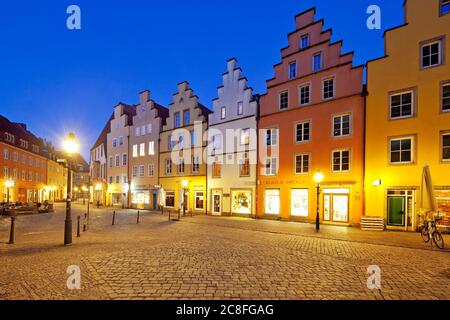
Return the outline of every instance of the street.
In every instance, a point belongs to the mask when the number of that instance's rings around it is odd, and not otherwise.
[[[91,209],[89,230],[76,238],[76,216],[84,214],[86,208],[79,204],[73,204],[73,245],[63,247],[65,213],[64,204],[57,204],[55,213],[31,216],[19,216],[16,222],[15,245],[8,245],[10,218],[0,218],[0,299],[255,299],[450,299],[450,250],[441,250],[423,242],[419,234],[392,232],[364,232],[356,228],[324,226],[317,235],[314,225],[250,219],[197,216],[183,218],[178,222],[168,222],[168,216],[157,213],[142,212],[138,226],[136,210],[118,210],[112,227],[112,209]],[[69,290],[67,286],[67,268],[74,265],[81,268],[81,290]],[[374,265],[381,269],[381,289],[370,290],[367,285],[367,268]],[[450,238],[445,236],[446,245],[450,245]]]

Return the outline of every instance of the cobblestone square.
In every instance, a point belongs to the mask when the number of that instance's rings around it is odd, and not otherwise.
[[[422,241],[419,234],[391,232],[364,232],[356,228],[324,226],[318,235],[313,225],[238,218],[217,218],[202,216],[187,217],[178,222],[168,222],[168,216],[155,213],[141,213],[140,225],[136,224],[136,211],[117,211],[116,225],[112,227],[112,209],[91,209],[89,230],[76,239],[76,216],[85,212],[81,205],[75,205],[73,210],[74,244],[67,247],[63,246],[64,205],[59,204],[55,213],[32,216],[21,216],[17,218],[15,244],[8,245],[10,219],[0,218],[0,299],[222,299],[427,299],[450,299],[450,253],[448,249],[442,251]],[[367,267],[374,264],[381,268],[381,290],[369,290],[367,286]],[[68,278],[67,267],[75,264],[81,268],[81,290],[68,290],[66,283]],[[444,240],[450,244],[450,240],[447,235]]]

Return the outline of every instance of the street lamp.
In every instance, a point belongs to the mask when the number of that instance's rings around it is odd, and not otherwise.
[[[5,187],[7,191],[7,204],[9,204],[10,196],[10,191],[9,189],[14,187],[15,183],[13,180],[8,180],[4,182]]]
[[[316,220],[316,231],[319,232],[320,230],[320,210],[319,208],[320,204],[321,184],[321,183],[324,179],[324,175],[319,171],[314,175],[314,181],[316,182],[317,194],[317,201]]]
[[[183,216],[187,215],[186,214],[186,195],[189,182],[187,180],[183,180],[182,182],[183,190]]]
[[[71,188],[72,181],[71,162],[71,156],[78,151],[79,147],[77,142],[73,133],[69,133],[63,142],[63,148],[67,155],[67,159],[68,177],[67,186],[66,209],[66,214],[64,236],[64,245],[68,245],[72,244],[72,228],[71,205]]]

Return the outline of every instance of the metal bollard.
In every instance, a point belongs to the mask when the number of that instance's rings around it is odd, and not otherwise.
[[[87,213],[85,213],[84,221],[83,226],[83,232],[86,232],[87,230]]]
[[[113,211],[113,213],[112,226],[116,225],[115,224],[115,221],[116,211]]]
[[[138,209],[137,218],[137,224],[141,223],[140,222],[140,212]]]
[[[81,218],[79,215],[77,218],[77,237],[79,238],[81,237],[80,228],[80,224]]]
[[[171,221],[171,211],[169,209],[169,221]]]
[[[164,215],[164,208],[165,207],[161,206],[161,215]]]
[[[14,238],[15,222],[15,217],[11,217],[11,221],[10,236],[9,244],[14,244]]]

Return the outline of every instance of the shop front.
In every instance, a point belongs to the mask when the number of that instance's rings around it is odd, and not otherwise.
[[[164,199],[163,201],[165,209],[182,210],[184,205],[186,212],[201,213],[206,212],[206,177],[177,177],[175,178],[161,178],[161,186],[164,191],[163,194]],[[158,203],[158,193],[152,195],[156,199],[156,203]]]

